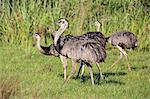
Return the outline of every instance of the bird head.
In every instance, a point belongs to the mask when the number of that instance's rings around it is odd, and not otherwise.
[[[65,26],[63,25],[68,26],[68,21],[66,19],[62,18],[59,19],[54,23],[59,26]]]
[[[56,31],[55,30],[54,36],[55,34],[54,39],[54,45],[56,45],[58,40],[61,35],[65,30],[68,26],[68,23],[66,19],[63,18],[59,19],[54,23],[59,26],[61,27]]]
[[[37,40],[40,40],[41,36],[39,33],[35,33],[34,35],[33,33],[33,46],[35,46]]]

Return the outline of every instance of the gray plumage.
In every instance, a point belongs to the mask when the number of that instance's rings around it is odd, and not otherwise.
[[[110,69],[121,60],[123,56],[125,56],[129,71],[131,71],[131,69],[130,65],[128,61],[128,55],[125,50],[126,49],[135,49],[133,48],[137,47],[137,38],[132,32],[126,31],[120,31],[122,32],[118,32],[114,34],[113,34],[106,38],[106,41],[113,45],[114,46],[115,46],[119,49],[120,53],[120,56],[117,61],[116,61],[111,65]]]
[[[45,55],[48,55],[48,56],[55,56],[58,57],[59,56],[59,53],[56,51],[54,44],[51,44],[49,47],[46,47],[41,45],[41,36],[40,36],[40,33],[35,33],[35,34],[33,34],[33,38],[34,38],[34,44],[33,44],[35,46],[35,44],[39,51],[43,54]],[[65,62],[66,62],[66,58],[63,58],[63,60],[62,61],[64,61],[64,80],[66,80],[66,67],[67,67],[66,63]],[[64,41],[65,37],[63,36],[62,38],[64,38],[61,40],[62,43]],[[81,60],[80,63],[83,64],[83,61]],[[37,41],[35,42],[35,41]],[[35,43],[36,43],[36,44]]]
[[[88,67],[90,72],[92,84],[94,85],[92,69],[91,70],[92,64],[96,63],[97,64],[104,61],[106,57],[106,53],[105,48],[106,41],[105,38],[102,33],[98,32],[89,32],[80,36],[75,36],[67,35],[64,39],[61,35],[67,27],[68,24],[66,20],[64,19],[60,19],[55,23],[61,27],[56,31],[55,30],[54,37],[54,44],[56,47],[56,49],[61,56],[70,58],[75,61],[73,62],[80,60],[84,61],[84,62]],[[66,81],[68,81],[73,74],[75,70],[76,66],[73,66],[70,74]],[[102,72],[101,75],[99,76],[102,76]],[[65,40],[60,40],[63,39]],[[99,68],[100,70],[100,67]]]
[[[57,46],[58,52],[60,52],[63,56],[68,57],[75,59],[80,59],[84,61],[86,59],[88,60],[88,62],[91,60],[86,58],[90,58],[92,58],[88,56],[92,55],[90,54],[94,55],[93,53],[97,53],[95,55],[98,55],[93,57],[94,61],[92,62],[96,61],[95,62],[105,61],[104,60],[106,56],[105,49],[106,42],[105,38],[102,33],[98,32],[89,32],[80,36],[74,36],[70,35],[62,36],[59,38]],[[94,58],[98,58],[99,59],[94,59]],[[97,51],[100,50],[100,52]],[[92,50],[94,51],[91,51]],[[78,54],[75,54],[76,53]]]
[[[137,37],[131,32],[127,31],[123,31],[121,32],[120,32],[113,34],[110,36],[106,38],[109,43],[115,46],[117,45],[123,48],[123,49],[127,48],[128,49],[132,49],[130,48],[134,49],[137,45]]]
[[[99,33],[100,29],[100,25],[102,25],[97,21],[96,20],[95,24],[97,31],[98,32],[89,32],[84,35],[89,39],[94,39],[99,41],[101,45],[105,47],[106,43],[107,42],[103,39],[104,37],[105,36],[100,34],[102,33]],[[83,65],[81,62],[80,67],[78,71],[78,75],[77,73],[76,80],[78,78],[81,70],[82,69],[81,75],[81,79],[84,80],[84,75],[83,77],[84,71],[84,63]],[[102,38],[101,39],[101,37],[102,37]]]

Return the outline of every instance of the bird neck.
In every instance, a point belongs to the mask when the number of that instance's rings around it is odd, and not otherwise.
[[[38,49],[38,51],[39,49],[41,53],[44,53],[44,51],[41,47],[41,39],[39,38],[38,37],[36,45]]]
[[[54,44],[56,47],[57,43],[57,42],[62,33],[64,32],[68,25],[66,24],[62,25],[57,31],[55,31]]]
[[[51,55],[58,56],[59,54],[56,50],[54,44],[52,44],[50,45],[49,54]]]
[[[100,23],[98,21],[96,24],[96,29],[98,33],[100,30]]]
[[[101,31],[100,30],[100,25],[97,25],[97,32]]]

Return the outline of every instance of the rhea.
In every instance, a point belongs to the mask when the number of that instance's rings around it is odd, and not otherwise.
[[[60,28],[52,34],[54,34],[54,45],[56,49],[56,50],[60,55],[61,60],[67,59],[66,58],[66,57],[70,58],[72,61],[72,69],[70,74],[66,80],[65,82],[69,81],[69,80],[72,76],[74,73],[76,69],[76,63],[78,60],[82,60],[87,66],[90,73],[92,85],[94,85],[93,74],[92,68],[92,64],[97,64],[98,68],[99,68],[100,76],[101,77],[103,78],[102,72],[100,67],[99,64],[99,63],[104,61],[106,57],[105,45],[106,41],[104,35],[100,32],[89,32],[80,36],[70,36],[66,37],[63,43],[61,43],[62,35],[62,34],[68,26],[68,22],[64,19],[58,19],[60,20],[56,21],[56,25],[60,26]],[[64,64],[63,62],[67,62],[66,61],[62,61],[62,63]],[[95,36],[96,35],[98,36]]]
[[[116,65],[114,64],[117,64],[123,57],[124,55],[128,66],[128,70],[131,71],[131,65],[130,67],[127,51],[126,53],[125,49],[135,49],[133,48],[137,47],[137,38],[134,33],[127,31],[120,31],[122,32],[117,32],[107,37],[106,38],[106,42],[107,42],[114,46],[118,49],[119,49],[120,55],[118,59],[111,65],[109,69],[110,69]],[[96,20],[95,24],[97,28],[97,31],[99,31],[100,27],[100,23],[97,21]]]
[[[92,32],[85,34],[87,36],[88,35],[88,39],[92,39],[93,37],[94,36],[94,38],[98,38],[98,37],[101,37],[97,35],[97,33],[99,34],[99,31],[100,31],[100,26],[102,25],[98,21],[95,22],[95,26],[96,26],[96,32],[95,33],[94,32]],[[78,71],[77,76],[76,76],[76,80],[79,76],[80,75],[80,72],[81,72],[81,79],[84,80],[84,65],[83,62],[80,64],[80,67]],[[102,46],[105,46],[106,45],[106,42],[100,41],[103,45]],[[92,36],[92,35],[94,35]],[[96,32],[97,32],[97,33]],[[82,70],[82,71],[81,71]]]
[[[135,49],[133,48],[137,47],[137,38],[134,34],[134,33],[127,31],[120,31],[122,32],[118,32],[111,35],[106,38],[106,41],[110,43],[112,45],[119,49],[120,53],[120,55],[118,59],[110,66],[110,70],[113,66],[114,68],[114,65],[118,63],[123,57],[124,55],[128,66],[128,70],[131,71],[131,65],[130,67],[127,51],[126,53],[125,49]]]
[[[55,56],[55,57],[58,57],[59,56],[59,53],[56,51],[54,44],[51,44],[50,46],[47,47],[46,46],[43,46],[41,45],[41,36],[40,33],[35,33],[35,34],[33,34],[34,42],[33,45],[36,46],[41,53],[45,55],[48,55],[48,56]],[[66,80],[66,68],[64,68],[64,80]],[[65,67],[67,67],[65,62],[66,62],[66,59],[65,58],[61,61],[64,62]],[[80,62],[81,65],[83,65],[82,59]],[[62,38],[64,38],[63,36]],[[49,27],[50,30],[50,27]],[[63,41],[62,41],[63,42]],[[81,66],[82,67],[82,66]]]

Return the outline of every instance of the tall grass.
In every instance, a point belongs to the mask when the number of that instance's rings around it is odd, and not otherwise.
[[[88,31],[95,31],[95,28],[94,23],[96,20],[100,21],[102,25],[101,27],[101,31],[107,36],[114,32],[124,30],[128,30],[134,32],[137,36],[139,40],[139,45],[138,50],[143,51],[149,51],[150,47],[150,10],[149,5],[150,7],[150,2],[147,1],[149,0],[78,0],[23,0],[0,0],[0,42],[3,44],[8,44],[27,48],[31,45],[32,41],[32,34],[36,32],[42,27],[42,29],[43,29],[50,25],[54,28],[55,28],[54,21],[60,18],[66,18],[69,22],[69,27],[66,31],[65,33],[68,34],[79,35],[84,33]]]

